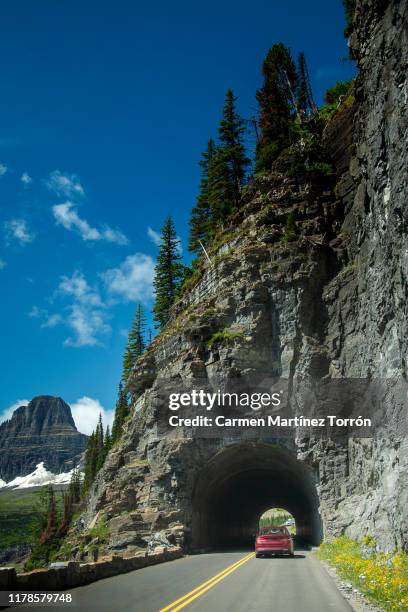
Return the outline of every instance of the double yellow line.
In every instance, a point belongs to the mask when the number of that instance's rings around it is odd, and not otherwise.
[[[211,578],[169,605],[161,609],[160,612],[177,612],[202,595],[230,574],[254,557],[256,553],[252,552],[226,568],[222,571]]]

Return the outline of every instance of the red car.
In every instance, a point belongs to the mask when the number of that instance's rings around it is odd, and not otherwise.
[[[262,528],[256,537],[255,548],[256,557],[265,556],[275,554],[287,554],[293,557],[294,555],[294,549],[293,540],[288,530],[285,526],[269,526],[271,527]]]

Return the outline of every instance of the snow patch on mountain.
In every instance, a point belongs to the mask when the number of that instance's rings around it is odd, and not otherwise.
[[[17,489],[23,489],[32,487],[43,486],[50,484],[58,485],[69,484],[73,470],[64,473],[54,474],[46,469],[43,462],[36,465],[36,469],[31,473],[25,476],[19,476],[7,483],[0,479],[0,489],[4,488]]]

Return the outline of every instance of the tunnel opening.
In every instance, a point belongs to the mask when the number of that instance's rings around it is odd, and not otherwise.
[[[259,518],[258,525],[258,532],[271,526],[285,526],[291,534],[292,536],[296,536],[296,521],[292,514],[284,508],[274,507],[275,508],[270,508],[264,512],[262,514]]]
[[[192,538],[192,550],[199,550],[253,547],[254,537],[258,530],[260,516],[267,510],[274,507],[284,508],[295,518],[298,543],[315,546],[321,541],[322,531],[315,477],[310,467],[299,461],[286,449],[280,446],[261,443],[238,444],[224,449],[216,454],[201,471],[195,484],[193,495]]]

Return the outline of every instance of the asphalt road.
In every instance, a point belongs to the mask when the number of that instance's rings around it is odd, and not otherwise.
[[[318,560],[309,551],[297,551],[294,558],[278,558],[256,559],[249,552],[226,552],[197,555],[150,567],[100,581],[73,590],[75,605],[65,607],[73,612],[99,611],[136,612],[174,612],[181,610],[200,612],[259,612],[263,611],[292,612],[350,612],[350,607]]]

